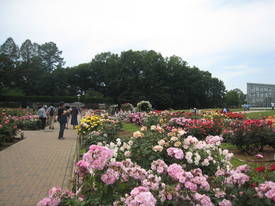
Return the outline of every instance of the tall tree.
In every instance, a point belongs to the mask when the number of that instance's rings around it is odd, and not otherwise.
[[[4,42],[5,43],[1,45],[0,50],[0,54],[3,54],[7,56],[14,62],[16,62],[19,57],[19,49],[17,45],[15,44],[14,40],[10,37]]]
[[[24,42],[23,43],[20,48],[20,55],[23,62],[29,63],[34,55],[34,51],[35,53],[34,48],[32,42],[28,39]]]
[[[229,90],[231,91],[227,91],[224,98],[225,99],[224,103],[225,101],[226,106],[233,107],[238,107],[240,104],[240,98],[238,92],[234,90]]]
[[[58,67],[62,67],[65,63],[63,60],[62,56],[61,58],[62,51],[59,51],[55,43],[53,42],[49,42],[42,44],[39,48],[39,55],[41,58],[43,64],[48,72],[51,72]]]

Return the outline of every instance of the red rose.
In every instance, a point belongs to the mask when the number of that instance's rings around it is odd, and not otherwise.
[[[265,166],[261,166],[254,169],[258,172],[262,172],[265,171]]]
[[[269,169],[271,171],[275,171],[275,165],[271,165]]]

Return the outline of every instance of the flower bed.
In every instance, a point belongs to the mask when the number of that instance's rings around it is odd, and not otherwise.
[[[223,135],[226,137],[226,141],[232,143],[232,144],[237,146],[240,150],[249,154],[254,154],[263,151],[264,146],[268,145],[274,148],[275,148],[275,132],[273,128],[272,127],[272,122],[263,120],[246,120],[242,121],[236,120],[238,121],[232,121],[230,124],[230,130],[226,130],[228,131]]]
[[[14,110],[2,109],[4,110],[0,110],[1,115],[0,118],[0,144],[2,144],[6,142],[12,142],[16,139],[13,138],[17,135],[16,134],[20,132],[20,130],[30,130],[30,129],[34,130],[39,128],[39,120],[37,115],[33,115],[33,114],[26,110]]]
[[[183,117],[181,118],[172,118],[169,122],[169,129],[174,128],[182,128],[190,135],[192,135],[198,138],[199,139],[203,139],[209,135],[219,135],[221,134],[223,129],[223,125],[222,122],[215,120],[217,121],[202,119],[187,119]]]
[[[195,205],[199,206],[212,205],[224,206],[235,205],[274,205],[275,199],[274,166],[255,169],[243,164],[234,169],[229,161],[233,155],[226,150],[222,150],[219,146],[224,138],[217,136],[207,136],[202,140],[190,135],[182,128],[174,128],[169,132],[159,125],[153,125],[149,127],[141,127],[140,131],[134,132],[132,139],[108,139],[102,135],[102,127],[94,124],[91,134],[92,145],[87,146],[82,158],[76,165],[75,172],[80,180],[76,186],[76,193],[62,192],[61,188],[50,190],[48,197],[39,202],[38,206],[55,205],[77,205],[81,206],[96,205],[142,205],[146,206],[163,205]],[[267,173],[263,178],[259,178],[260,173]],[[96,120],[91,122],[100,122]]]

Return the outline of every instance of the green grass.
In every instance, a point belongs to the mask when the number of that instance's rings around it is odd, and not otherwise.
[[[264,110],[266,111],[257,112],[247,113],[243,114],[249,119],[260,119],[267,116],[271,116],[275,115],[275,110]]]
[[[140,127],[136,125],[131,123],[123,122],[122,125],[122,130],[130,132],[134,132],[139,130],[140,128]]]
[[[246,164],[248,163],[246,162],[244,162],[240,160],[234,156],[233,157],[231,160],[231,163],[234,168],[235,168],[241,165]]]
[[[237,147],[236,146],[229,143],[223,143],[219,146],[223,149],[237,149]]]
[[[222,108],[205,108],[207,109],[203,108],[202,109],[200,108],[197,109],[203,112],[210,111],[221,111],[224,109]],[[180,110],[171,110],[174,112],[179,112],[183,111],[185,112],[189,112],[193,109],[184,109]],[[231,109],[230,107],[230,111],[233,112],[243,111],[243,109],[241,108]]]

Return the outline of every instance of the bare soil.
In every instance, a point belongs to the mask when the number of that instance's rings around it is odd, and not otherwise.
[[[229,151],[235,154],[233,155],[235,156],[239,159],[243,161],[252,162],[275,162],[275,150],[271,147],[265,147],[263,152],[259,153],[259,154],[263,155],[263,158],[261,159],[256,158],[255,155],[249,155],[237,149],[230,149]]]

